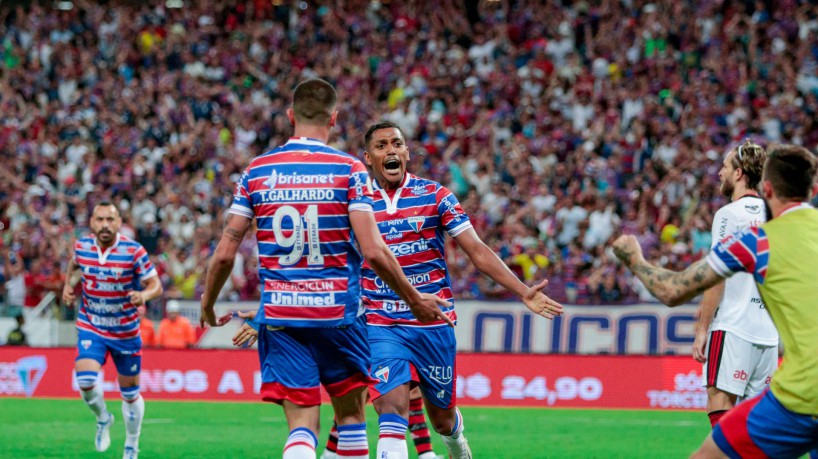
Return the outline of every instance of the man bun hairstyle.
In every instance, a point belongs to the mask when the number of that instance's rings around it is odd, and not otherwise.
[[[295,119],[297,123],[322,126],[328,124],[337,104],[338,97],[334,87],[327,81],[320,79],[311,79],[302,82],[296,86],[293,95],[293,110]]]
[[[758,191],[762,177],[763,167],[767,157],[767,153],[764,148],[748,139],[744,143],[736,147],[736,155],[733,156],[732,165],[735,169],[741,169],[746,177],[746,186],[750,189]]]
[[[809,198],[811,189],[815,182],[818,165],[815,155],[805,148],[800,146],[784,144],[770,146],[764,169],[764,179],[770,182],[777,197],[787,201],[804,201]]]

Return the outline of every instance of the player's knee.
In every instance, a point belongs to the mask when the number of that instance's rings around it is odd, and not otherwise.
[[[126,387],[120,387],[121,396],[124,401],[131,403],[137,400],[140,394],[140,388],[137,384],[136,386]]]
[[[88,390],[93,389],[96,384],[98,372],[94,371],[81,371],[76,373],[76,377],[78,386],[81,390]]]

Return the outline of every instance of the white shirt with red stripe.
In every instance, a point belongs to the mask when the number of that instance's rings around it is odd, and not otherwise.
[[[751,343],[767,346],[774,346],[778,344],[778,333],[759,294],[753,274],[741,272],[725,280],[724,294],[709,331],[722,330],[730,332]],[[722,207],[715,215],[712,230],[713,247],[731,235],[751,227],[756,227],[766,222],[765,205],[762,199],[756,196],[744,196]]]

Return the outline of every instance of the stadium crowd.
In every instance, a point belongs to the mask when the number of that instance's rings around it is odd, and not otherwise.
[[[103,197],[111,197],[123,212],[123,232],[145,245],[160,272],[167,298],[194,299],[202,292],[204,263],[218,239],[235,182],[251,158],[286,140],[292,131],[284,112],[295,84],[308,77],[323,77],[339,88],[340,114],[332,145],[361,157],[367,125],[385,118],[401,125],[411,145],[410,171],[441,182],[457,194],[480,236],[526,281],[549,278],[548,295],[561,302],[588,304],[646,301],[651,297],[615,260],[607,244],[619,231],[637,235],[649,259],[678,270],[709,251],[711,217],[726,200],[719,194],[718,171],[727,148],[750,136],[759,143],[786,142],[818,148],[818,7],[814,1],[580,1],[386,2],[355,0],[329,3],[204,0],[169,9],[170,2],[130,2],[114,7],[78,0],[69,11],[36,5],[0,7],[0,216],[5,303],[33,307],[49,289],[59,292],[70,241],[87,230],[89,209]],[[448,254],[453,283],[460,298],[502,298],[506,295],[480,275],[454,246]],[[222,297],[245,300],[258,298],[255,239],[247,238]]]

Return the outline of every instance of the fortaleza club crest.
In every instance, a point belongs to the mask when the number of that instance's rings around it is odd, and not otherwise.
[[[383,367],[378,370],[375,374],[376,377],[385,383],[388,382],[389,374],[390,370],[389,367]]]
[[[413,216],[406,219],[411,228],[417,233],[419,233],[423,227],[425,221],[425,217],[421,216]]]

